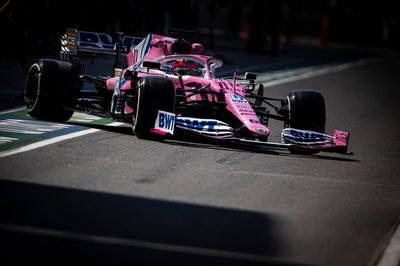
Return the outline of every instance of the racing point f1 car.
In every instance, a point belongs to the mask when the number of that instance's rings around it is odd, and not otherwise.
[[[336,130],[332,136],[325,134],[325,102],[320,92],[313,90],[291,91],[285,99],[277,99],[264,96],[263,84],[255,85],[257,73],[247,73],[241,78],[234,73],[232,78],[218,79],[215,74],[216,69],[224,64],[221,60],[210,56],[202,55],[204,49],[201,44],[189,42],[183,39],[185,31],[179,30],[170,30],[172,37],[150,34],[143,38],[124,36],[121,32],[112,37],[106,34],[69,29],[61,38],[60,60],[40,59],[31,66],[26,83],[24,100],[28,114],[34,118],[53,121],[68,121],[75,111],[83,112],[132,124],[133,133],[139,138],[163,140],[174,134],[191,134],[220,141],[225,141],[283,148],[295,153],[312,154],[323,151],[347,154],[349,133]],[[115,56],[114,74],[110,76],[90,76],[85,74],[85,62],[77,55],[83,52]],[[270,131],[268,127],[269,118],[282,121],[284,129],[281,134],[281,143],[267,142]],[[127,67],[122,70],[120,59],[125,56]],[[88,90],[84,88],[89,84],[96,89]]]

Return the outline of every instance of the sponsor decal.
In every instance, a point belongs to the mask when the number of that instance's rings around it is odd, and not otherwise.
[[[192,128],[201,130],[205,129],[206,130],[213,131],[215,126],[217,126],[218,122],[219,121],[214,120],[210,120],[194,119],[190,119],[186,118],[184,119],[178,119],[178,122],[184,125]]]
[[[117,68],[114,69],[114,74],[115,82],[116,86],[114,91],[114,95],[120,95],[120,89],[127,81],[123,76],[123,69]]]
[[[110,35],[103,33],[90,32],[80,31],[79,34],[79,47],[82,48],[93,48],[113,50],[114,49],[115,41]],[[141,38],[133,37],[129,36],[125,36],[122,40],[122,49],[128,49],[133,46],[136,46],[143,39]]]
[[[115,84],[116,84],[112,99],[111,109],[111,113],[115,114],[119,114],[122,112],[119,110],[117,110],[115,106],[116,106],[120,95],[121,94],[120,89],[120,87],[124,84],[121,84],[121,80],[122,72],[123,70],[119,68],[115,68],[114,70]]]
[[[238,95],[232,94],[230,94],[230,96],[232,100],[232,102],[237,103],[241,103],[248,104],[248,101],[243,97]]]
[[[234,130],[225,122],[213,119],[202,119],[187,117],[178,117],[176,121],[176,126],[181,129],[187,130],[193,132],[206,136],[221,137],[226,137],[234,135]]]
[[[240,108],[238,109],[253,109],[251,108],[253,107],[249,106],[240,105],[236,107]]]
[[[290,128],[287,128],[282,131],[281,137],[283,142],[288,143],[292,143],[298,145],[308,145],[315,146],[320,145],[325,147],[325,148],[334,146],[336,145],[334,141],[332,136],[331,136],[316,132],[303,130],[299,130]]]
[[[122,74],[122,72],[123,70],[119,68],[115,68],[114,71],[114,75],[116,78],[120,78]]]
[[[339,146],[347,146],[348,143],[349,133],[341,131],[335,130],[334,135],[334,142]]]
[[[267,133],[267,131],[262,128],[256,128],[255,131],[262,133]]]
[[[176,117],[174,113],[171,113],[159,110],[157,116],[155,124],[155,129],[159,130],[163,132],[173,134],[174,132],[175,123],[175,119]]]
[[[254,114],[244,113],[240,113],[240,115],[248,117],[258,117]]]
[[[306,140],[311,141],[316,141],[325,140],[326,138],[327,137],[323,134],[322,134],[315,132],[292,130],[294,129],[290,130],[290,134],[294,137],[298,139]]]
[[[253,114],[255,114],[253,110],[238,110],[242,113]]]

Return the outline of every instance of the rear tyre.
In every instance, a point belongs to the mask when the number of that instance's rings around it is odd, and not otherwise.
[[[38,119],[63,122],[69,120],[73,114],[80,86],[79,77],[79,71],[77,67],[71,63],[63,61],[46,59],[41,59],[32,65],[28,73],[24,93],[24,100],[26,107],[27,113],[31,116]]]
[[[303,130],[308,130],[323,133],[325,133],[326,113],[325,107],[325,103],[324,99],[322,95],[319,91],[311,90],[300,90],[298,91],[291,91],[287,97],[286,101],[288,105],[288,119],[285,126],[288,127]],[[291,153],[312,154],[318,153],[318,151],[301,151],[290,149]]]
[[[167,138],[167,135],[161,135],[150,131],[154,126],[157,116],[159,110],[173,113],[175,104],[175,88],[171,80],[162,77],[148,76],[143,78],[138,82],[136,98],[137,97],[135,113],[133,121],[133,133],[139,138],[157,140],[163,140]]]

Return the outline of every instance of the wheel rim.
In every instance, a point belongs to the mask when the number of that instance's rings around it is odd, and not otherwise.
[[[288,96],[285,98],[287,99],[288,109],[288,120],[289,121],[285,122],[284,126],[285,128],[290,127],[291,127],[291,122],[290,124],[291,118],[291,110],[290,97]]]
[[[24,100],[27,110],[31,110],[34,106],[37,100],[39,93],[39,89],[40,77],[41,73],[40,68],[38,64],[33,64],[28,73],[28,75],[26,83],[26,87],[25,91]]]
[[[137,120],[139,113],[140,94],[141,90],[140,87],[140,83],[138,83],[137,94],[136,108],[134,110],[134,115],[132,115],[132,128],[134,134],[135,132],[136,127],[137,123]]]

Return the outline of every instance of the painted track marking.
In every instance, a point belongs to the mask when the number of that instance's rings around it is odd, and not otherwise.
[[[0,136],[0,144],[4,143],[8,143],[13,141],[18,140],[18,138],[6,137]]]
[[[307,67],[304,69],[291,70],[292,72],[292,76],[280,78],[275,80],[272,76],[271,80],[265,81],[261,81],[264,87],[268,87],[300,80],[314,77],[322,75],[327,74],[333,73],[349,69],[366,65],[372,63],[376,62],[380,59],[377,57],[368,58],[356,61],[337,65],[332,65],[330,64],[313,68]],[[272,73],[267,73],[266,76],[269,74],[274,74]],[[305,69],[310,69],[306,72]]]
[[[92,124],[103,124],[109,126],[120,126],[125,123],[114,122],[98,117],[77,112],[68,122],[79,122],[80,125],[75,124],[51,122],[32,119],[23,111],[25,107],[18,107],[0,112],[1,117],[0,118],[0,144],[2,148],[0,151],[0,158],[23,152],[29,151],[65,140],[101,131],[98,129],[88,128],[85,126]]]
[[[80,131],[56,137],[41,141],[21,147],[14,149],[2,152],[0,152],[0,158],[8,156],[15,154],[24,152],[32,150],[52,144],[65,140],[89,134],[100,131],[99,129],[88,129],[86,130]]]
[[[63,129],[68,128],[73,126],[66,124],[55,123],[44,121],[35,120],[17,119],[5,119],[0,121],[0,131],[4,131],[13,133],[28,134],[39,135],[44,133]]]

